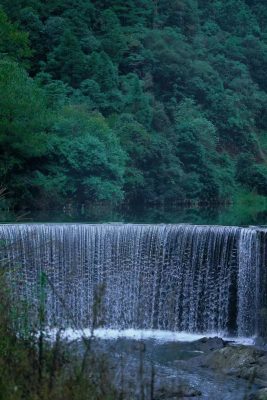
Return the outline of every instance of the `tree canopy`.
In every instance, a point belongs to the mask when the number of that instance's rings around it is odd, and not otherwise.
[[[146,203],[201,201],[206,202],[228,202],[240,188],[267,196],[267,23],[267,6],[264,1],[237,0],[152,0],[68,0],[64,1],[0,0],[0,178],[3,185],[7,185],[13,204],[28,207],[57,207],[67,201],[120,203],[124,201]]]

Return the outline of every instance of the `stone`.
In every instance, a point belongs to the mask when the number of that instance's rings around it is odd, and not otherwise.
[[[164,386],[158,389],[155,394],[154,399],[157,400],[175,400],[188,399],[195,398],[201,396],[202,393],[198,390],[186,384],[180,384],[177,388],[165,387]]]
[[[196,365],[203,367],[210,368],[219,372],[248,380],[261,386],[262,387],[267,386],[267,357],[266,352],[263,351],[251,346],[235,345],[233,346],[227,346],[221,349],[212,352],[199,358],[199,360],[194,360]]]
[[[224,340],[218,337],[214,337],[208,338],[209,337],[204,337],[194,342],[194,345],[195,349],[200,351],[207,352],[216,350],[224,348],[227,344]]]
[[[267,388],[263,388],[257,391],[257,392],[252,394],[249,396],[249,400],[267,400]]]
[[[212,368],[223,370],[230,370],[245,367],[251,366],[256,364],[260,357],[264,356],[265,353],[262,351],[249,346],[235,345],[237,346],[228,346],[218,350],[216,350],[207,356],[206,360],[209,366]]]
[[[266,337],[262,337],[258,336],[260,337],[255,338],[254,345],[264,349],[265,351],[267,348],[267,339]]]

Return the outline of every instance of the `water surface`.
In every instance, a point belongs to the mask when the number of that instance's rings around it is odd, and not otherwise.
[[[146,223],[150,224],[165,223],[188,223],[204,225],[233,225],[238,226],[261,225],[267,225],[267,207],[261,207],[234,205],[226,207],[219,206],[209,207],[178,207],[168,206],[138,207],[138,204],[134,207],[123,207],[115,209],[101,205],[86,207],[78,205],[74,207],[65,207],[61,210],[39,211],[17,211],[15,216],[11,213],[0,213],[0,222],[14,222],[15,219],[21,222],[56,222],[61,223],[65,222],[100,223],[114,222],[127,223]]]

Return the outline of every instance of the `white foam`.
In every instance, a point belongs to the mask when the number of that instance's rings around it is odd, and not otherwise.
[[[236,344],[240,344],[244,345],[251,346],[255,344],[255,341],[256,337],[221,337],[226,341],[230,341],[235,343]]]
[[[185,332],[177,332],[158,330],[147,330],[129,329],[125,330],[113,329],[96,329],[93,333],[94,337],[106,340],[115,340],[121,338],[136,340],[155,340],[162,343],[171,342],[192,342],[200,339],[204,337],[220,337],[226,340],[232,341],[238,344],[253,345],[254,343],[254,338],[249,338],[225,337],[216,333],[196,334]],[[79,330],[75,330],[68,328],[62,331],[61,337],[69,341],[82,339],[82,337],[89,338],[93,335],[90,329]],[[57,330],[50,330],[51,339],[55,338]]]

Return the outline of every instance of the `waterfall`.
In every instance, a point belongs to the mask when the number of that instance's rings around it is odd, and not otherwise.
[[[242,229],[239,242],[239,260],[238,283],[238,310],[239,308],[237,324],[239,336],[248,336],[252,332],[257,333],[258,323],[258,313],[259,271],[259,242],[257,239],[257,231],[250,229]]]
[[[120,329],[133,328],[196,332],[217,332],[223,334],[235,333],[239,335],[251,336],[257,332],[258,317],[259,253],[259,242],[256,228],[225,227],[221,226],[158,225],[108,224],[91,225],[83,224],[16,224],[0,226],[1,257],[3,265],[7,270],[14,300],[27,303],[32,316],[37,315],[40,293],[40,278],[43,273],[47,278],[46,289],[47,321],[49,325],[66,326],[68,320],[77,327],[90,327],[94,318],[95,300],[100,289],[102,291],[98,317],[105,327]]]

